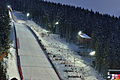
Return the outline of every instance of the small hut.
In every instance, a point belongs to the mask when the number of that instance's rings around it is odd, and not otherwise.
[[[79,31],[78,34],[78,42],[77,43],[81,46],[85,46],[83,47],[88,46],[89,46],[90,40],[91,42],[91,37],[90,37],[84,33],[81,32],[83,31]]]
[[[91,37],[90,37],[84,33],[83,34],[80,30],[78,33],[78,43],[82,44],[80,43],[85,44],[86,44],[90,42],[91,41]]]
[[[80,30],[78,33],[77,39],[78,38],[77,44],[79,45],[79,49],[78,53],[83,56],[88,56],[91,51],[90,45],[91,37],[90,37],[84,33],[83,34]]]

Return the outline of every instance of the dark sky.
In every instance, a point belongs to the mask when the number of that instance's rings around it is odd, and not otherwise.
[[[104,13],[109,14],[112,16],[113,15],[119,17],[120,15],[120,0],[44,0],[46,1],[50,1],[58,3],[67,4],[81,7],[87,9],[92,9],[94,11],[99,11],[101,13],[106,14]]]

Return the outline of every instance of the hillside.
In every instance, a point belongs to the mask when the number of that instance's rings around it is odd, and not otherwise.
[[[18,0],[20,1],[13,0],[13,2],[11,2],[12,7],[16,10],[21,11],[25,13],[29,12],[30,14],[29,20],[30,19],[31,19],[35,21],[38,24],[45,29],[49,30],[52,33],[58,34],[61,36],[59,37],[65,38],[67,42],[75,43],[76,45],[77,40],[77,36],[79,31],[81,31],[92,37],[92,42],[91,40],[90,46],[92,49],[92,50],[96,51],[95,58],[96,64],[96,68],[99,72],[104,74],[105,75],[107,74],[107,70],[110,68],[120,69],[120,58],[119,60],[120,54],[119,56],[120,50],[120,28],[120,22],[119,24],[120,19],[116,17],[108,15],[109,14],[101,14],[98,12],[93,12],[92,10],[84,9],[80,7],[77,7],[65,5],[57,4],[49,2],[45,2],[40,0],[35,0],[29,1],[31,0],[22,1],[24,0]],[[60,24],[56,25],[56,23],[57,22]]]
[[[119,12],[120,14],[120,8],[119,10],[120,4],[119,6],[120,1],[118,0],[98,0],[100,1],[94,0],[89,0],[91,1],[87,0],[43,0],[46,1],[50,2],[49,1],[51,2],[64,4],[67,5],[69,5],[79,7],[80,7],[91,10],[92,9],[95,13],[97,11],[101,13],[102,14],[108,14],[112,16],[113,15],[119,17],[120,16]]]
[[[0,58],[1,56],[4,52],[8,53],[9,51],[9,36],[10,32],[9,21],[8,13],[5,3],[5,1],[1,1],[0,4]],[[8,65],[5,65],[5,61],[4,63],[3,58],[0,62],[0,80],[7,80],[6,77],[6,66]]]

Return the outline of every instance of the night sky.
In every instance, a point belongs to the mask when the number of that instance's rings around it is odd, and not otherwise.
[[[86,9],[90,9],[88,10],[92,9],[94,12],[97,11],[104,14],[110,14],[112,16],[113,15],[119,17],[120,15],[120,0],[43,0],[46,1],[50,1],[58,3],[67,4],[81,7]]]

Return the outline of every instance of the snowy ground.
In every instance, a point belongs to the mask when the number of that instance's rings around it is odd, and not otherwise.
[[[8,59],[5,59],[5,60],[7,64],[7,75],[6,73],[8,80],[11,80],[13,78],[18,78],[16,79],[20,80],[19,71],[18,70],[17,63],[17,59],[15,49],[15,37],[14,32],[13,23],[12,23],[13,21],[12,16],[9,10],[9,15],[10,19],[12,22],[10,23],[11,27],[10,41],[11,39],[12,43],[10,43],[11,48],[10,49],[10,53],[8,55]]]
[[[8,54],[7,65],[7,76],[9,80],[11,80],[13,78],[18,78],[16,79],[20,80],[19,71],[18,72],[17,61],[15,49],[15,39],[13,26],[11,26],[11,33],[10,37],[13,42],[13,43],[10,44],[11,48],[10,49],[10,54]]]
[[[71,43],[72,44],[70,44],[66,42],[65,41],[65,40],[60,38],[59,35],[53,34],[52,34],[48,31],[42,28],[36,24],[32,21],[26,21],[26,22],[22,20],[21,21],[19,20],[20,23],[23,23],[28,25],[36,34],[41,41],[41,42],[45,47],[47,50],[47,52],[54,65],[55,65],[62,79],[67,80],[106,80],[104,79],[90,66],[89,59],[84,58],[80,56],[75,52],[78,48],[77,46]],[[9,66],[7,73],[8,73],[10,78],[13,78],[11,77],[16,76],[19,80],[19,75],[18,73],[15,54],[13,49],[11,49],[11,53],[13,50],[12,56],[13,54],[12,60],[10,56],[9,57],[8,68]],[[14,67],[11,67],[11,63],[12,65]]]
[[[104,80],[97,72],[97,71],[90,66],[89,62],[85,61],[89,59],[84,59],[84,58],[80,56],[75,52],[78,48],[76,45],[67,43],[66,41],[65,43],[65,40],[60,38],[59,35],[53,34],[52,34],[48,31],[42,28],[36,24],[32,21],[26,21],[26,24],[31,27],[31,28],[36,34],[41,41],[41,42],[45,47],[46,48],[50,58],[53,62],[57,69],[62,79],[67,80]]]

